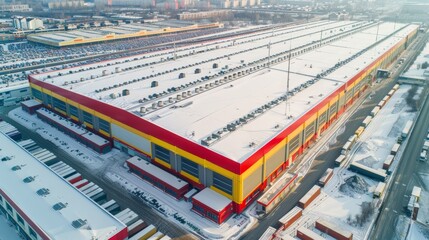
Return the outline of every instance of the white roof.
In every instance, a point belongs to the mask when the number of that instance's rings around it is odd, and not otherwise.
[[[318,186],[316,185],[312,187],[299,201],[299,202],[306,203],[315,193],[316,195],[316,192],[320,191],[321,188]]]
[[[56,123],[61,125],[77,134],[81,135],[86,133],[88,131],[87,130],[80,126],[69,121],[63,117],[60,116],[44,108],[43,108],[36,110],[36,114],[37,113],[55,122]]]
[[[36,106],[40,105],[42,104],[38,101],[33,99],[29,99],[31,100],[24,101],[20,103],[30,108]]]
[[[290,220],[301,212],[302,212],[303,209],[297,206],[296,206],[292,209],[286,214],[281,218],[280,217],[279,221],[281,224],[285,224],[289,222]]]
[[[231,200],[209,188],[206,188],[201,191],[192,197],[194,199],[207,206],[214,210],[219,212],[226,208],[230,203],[231,205]]]
[[[86,132],[88,133],[83,134],[82,137],[94,143],[99,146],[102,146],[109,143],[107,140],[91,132]]]
[[[331,22],[325,21],[267,31],[263,33],[237,37],[196,46],[177,48],[177,60],[170,60],[174,55],[172,50],[120,59],[78,67],[75,73],[69,74],[70,69],[58,71],[63,75],[58,77],[58,72],[44,73],[34,76],[38,80],[45,81],[73,91],[130,111],[166,129],[198,143],[242,117],[273,100],[285,94],[288,65],[287,61],[273,65],[268,69],[260,70],[222,85],[218,81],[233,73],[220,74],[234,68],[268,57],[268,44],[270,44],[271,56],[295,47],[320,41],[320,35],[326,37],[356,28],[360,24],[369,24],[361,22]],[[208,148],[240,163],[327,96],[339,88],[360,71],[401,40],[418,26],[411,25],[366,52],[290,98],[286,117],[285,102],[273,107],[243,126],[227,134],[218,141],[212,144]],[[373,44],[376,39],[380,40],[404,26],[403,24],[381,23],[379,29],[376,24],[371,27],[300,55],[291,59],[290,90],[312,79],[317,75]],[[211,83],[216,86],[199,93],[194,92],[196,87],[204,87]],[[191,95],[180,101],[176,99],[177,94],[184,92],[190,91]],[[149,99],[149,95],[164,93],[166,94],[154,100],[138,101],[144,98]],[[219,76],[207,81],[202,81],[201,77],[215,74]],[[161,100],[166,107],[151,108]],[[125,89],[130,91],[130,95],[117,97]],[[182,90],[168,93],[173,87],[178,88],[183,85]],[[150,87],[153,80],[158,81],[158,87]],[[143,114],[139,113],[141,106],[149,111]],[[185,73],[185,78],[178,79],[179,73]],[[194,74],[196,68],[202,69],[200,74]],[[155,76],[144,80],[137,80],[151,75]],[[218,63],[218,68],[212,69],[213,63]],[[143,65],[162,60],[149,66]],[[111,85],[112,89],[102,90]],[[194,52],[198,53],[190,56],[185,56]]]
[[[109,213],[83,194],[69,183],[60,177],[54,172],[13,141],[4,135],[0,133],[0,141],[2,144],[0,152],[0,158],[6,157],[10,157],[12,160],[0,162],[0,188],[16,205],[52,239],[93,239],[94,235],[99,239],[108,239],[113,236],[126,227]],[[73,227],[72,222],[79,219],[86,220],[87,226],[79,229]],[[58,211],[54,210],[53,206],[60,202],[68,206]],[[38,195],[37,191],[43,188],[49,189],[49,194],[45,196]],[[26,183],[22,180],[31,176],[35,178],[33,182]],[[16,166],[20,166],[20,170],[11,170]]]
[[[322,225],[348,238],[352,236],[352,233],[341,228],[329,222],[322,219],[317,219],[319,220],[315,221]]]
[[[136,156],[135,156],[131,158],[126,161],[130,163],[161,180],[178,190],[179,190],[188,185],[188,183],[163,170],[147,161],[140,158]]]
[[[419,187],[414,186],[412,190],[412,196],[420,197],[421,192],[421,188]]]

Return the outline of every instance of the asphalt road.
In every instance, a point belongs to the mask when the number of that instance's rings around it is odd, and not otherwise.
[[[420,114],[410,135],[400,161],[391,180],[392,184],[385,197],[384,202],[380,208],[381,210],[373,228],[370,239],[378,239],[382,240],[387,239],[402,239],[401,233],[395,230],[395,225],[398,220],[400,215],[406,215],[405,208],[407,205],[409,200],[409,196],[415,183],[419,181],[418,178],[417,171],[422,163],[418,161],[421,149],[429,127],[429,98],[426,97],[428,93],[426,88],[425,91],[421,96],[427,99],[423,102],[422,98],[418,108],[420,105]],[[412,59],[426,43],[429,35],[427,34],[421,37],[421,41],[411,48]],[[387,227],[385,226],[392,226],[393,228]]]
[[[259,222],[255,227],[241,238],[243,240],[251,240],[258,239],[269,226],[277,228],[279,227],[278,220],[291,210],[306,193],[316,184],[327,168],[331,168],[335,167],[335,160],[340,154],[342,146],[347,142],[348,138],[354,134],[357,129],[361,124],[365,117],[369,115],[372,109],[383,99],[396,83],[397,77],[406,66],[409,60],[417,53],[416,48],[412,48],[407,57],[407,63],[405,63],[392,75],[390,79],[385,81],[366,91],[362,97],[366,99],[346,121],[344,124],[345,128],[344,132],[338,135],[331,145],[329,146],[329,150],[320,153],[314,158],[316,159],[307,175],[303,178],[299,186],[282,201],[277,207],[261,220]],[[297,160],[300,161],[306,156],[304,155]],[[392,239],[390,238],[378,238],[381,239]],[[390,231],[388,227],[385,231]],[[324,136],[330,138],[333,136]],[[394,226],[392,225],[383,225],[386,226]],[[372,97],[368,97],[371,93]],[[353,109],[349,109],[346,111],[350,111]]]
[[[158,212],[146,205],[140,200],[133,196],[116,184],[112,184],[109,180],[106,180],[102,174],[96,175],[82,163],[74,159],[64,151],[49,141],[43,138],[38,134],[18,124],[7,116],[7,112],[8,112],[17,106],[11,107],[13,108],[0,107],[0,115],[3,119],[16,127],[21,133],[24,139],[32,139],[40,146],[49,150],[56,155],[58,159],[66,163],[72,167],[77,171],[85,178],[90,181],[93,182],[102,188],[106,194],[108,199],[113,199],[124,209],[129,208],[138,214],[140,218],[149,224],[154,224],[161,231],[171,237],[180,237],[186,239],[199,239],[177,225],[172,223],[160,216]]]

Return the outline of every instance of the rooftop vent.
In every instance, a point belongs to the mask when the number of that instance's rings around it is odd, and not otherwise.
[[[54,203],[53,208],[54,210],[58,211],[62,209],[67,207],[68,204],[66,202],[65,204],[61,202],[59,202],[55,204]]]
[[[29,183],[34,181],[35,179],[35,177],[31,176],[24,178],[23,181],[25,183]]]
[[[81,228],[87,224],[87,220],[78,219],[73,221],[72,222],[72,226],[76,229],[77,229]]]
[[[49,189],[45,188],[42,188],[38,190],[37,193],[39,196],[46,196],[50,193]]]
[[[17,165],[15,166],[14,166],[10,169],[14,171],[21,170],[21,166]]]

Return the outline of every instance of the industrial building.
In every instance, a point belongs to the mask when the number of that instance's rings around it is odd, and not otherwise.
[[[61,177],[42,162],[37,159],[22,147],[4,134],[0,132],[0,142],[2,143],[0,151],[0,210],[21,234],[25,235],[29,239],[100,239],[119,240],[128,239],[127,227],[108,212]]]
[[[99,42],[139,37],[143,37],[150,36],[188,31],[211,28],[218,28],[224,26],[219,23],[197,24],[171,20],[173,21],[166,21],[141,24],[127,24],[116,26],[105,27],[97,29],[82,29],[63,32],[53,32],[28,35],[27,38],[30,41],[40,43],[52,46],[59,47],[69,46]],[[71,25],[69,24],[68,28],[70,29]]]
[[[220,39],[144,55],[140,55],[51,72],[28,76],[33,96],[47,108],[74,121],[111,140],[113,146],[133,156],[137,156],[183,179],[199,190],[208,188],[232,201],[232,212],[228,206],[217,213],[217,219],[227,219],[226,213],[240,213],[251,203],[292,164],[299,155],[329,127],[332,122],[352,104],[371,83],[378,68],[385,68],[403,51],[414,38],[419,26],[389,23],[344,21],[340,22],[320,21]],[[205,203],[195,200],[198,207]]]

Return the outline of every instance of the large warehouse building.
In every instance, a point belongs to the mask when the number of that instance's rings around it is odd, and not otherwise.
[[[90,239],[119,240],[128,239],[128,231],[125,225],[69,183],[15,142],[1,132],[0,139],[1,144],[0,155],[0,210],[15,226],[21,234],[26,235],[28,239],[42,240],[57,239]]]
[[[303,152],[360,94],[370,83],[378,68],[384,68],[396,58],[416,35],[419,26],[394,23],[321,21],[271,30],[198,44],[177,49],[113,60],[69,69],[29,76],[33,96],[51,110],[63,115],[112,141],[113,146],[131,155],[136,155],[181,178],[200,190],[208,188],[230,200],[232,204],[222,200],[226,209],[210,209],[210,197],[200,197],[193,210],[217,222],[225,217],[225,212],[241,212]],[[208,196],[214,193],[204,192]]]
[[[223,27],[223,24],[218,23],[197,24],[171,20],[169,21],[165,21],[141,24],[125,24],[117,26],[106,27],[95,29],[83,29],[68,31],[49,32],[47,33],[32,34],[27,37],[29,41],[57,47],[61,47],[102,42],[140,37],[146,37],[150,36],[174,33],[197,30]]]

